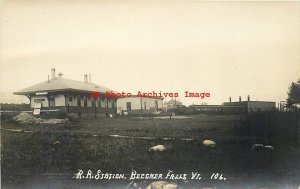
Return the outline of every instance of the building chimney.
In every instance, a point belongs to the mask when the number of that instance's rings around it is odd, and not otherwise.
[[[88,75],[86,74],[84,74],[84,82],[87,83],[88,83]]]
[[[231,102],[231,97],[229,97],[229,102]]]
[[[51,79],[55,79],[55,68],[51,68]]]
[[[241,102],[241,96],[239,96],[239,102]]]
[[[250,101],[250,95],[248,95],[247,98],[248,101]]]
[[[91,74],[89,72],[89,83],[91,83]]]
[[[58,74],[59,78],[62,78],[63,74],[61,73]]]

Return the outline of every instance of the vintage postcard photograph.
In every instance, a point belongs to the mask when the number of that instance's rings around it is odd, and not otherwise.
[[[300,1],[237,1],[155,0],[2,0],[0,4],[0,93],[1,175],[0,188],[7,189],[300,189]]]

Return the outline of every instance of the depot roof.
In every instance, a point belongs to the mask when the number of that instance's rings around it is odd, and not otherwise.
[[[26,88],[16,92],[13,93],[19,95],[23,95],[32,94],[38,92],[47,92],[66,91],[77,91],[90,92],[97,91],[103,93],[107,91],[112,91],[111,89],[101,86],[97,84],[79,81],[69,79],[61,78],[57,78],[46,81],[45,81],[32,86]]]

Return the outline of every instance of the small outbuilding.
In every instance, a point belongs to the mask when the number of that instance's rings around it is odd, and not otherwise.
[[[117,103],[117,113],[121,115],[128,114],[151,114],[160,111],[162,111],[163,107],[163,98],[157,97],[139,97],[141,96],[133,95],[135,96],[128,97],[124,97],[118,98]]]

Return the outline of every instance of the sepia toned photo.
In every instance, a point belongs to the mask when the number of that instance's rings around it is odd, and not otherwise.
[[[150,1],[110,0],[2,0],[0,10],[0,55],[1,177],[0,188],[7,189],[294,189],[300,188],[300,15],[300,4],[296,1],[200,1],[178,0],[174,1],[160,0]]]

